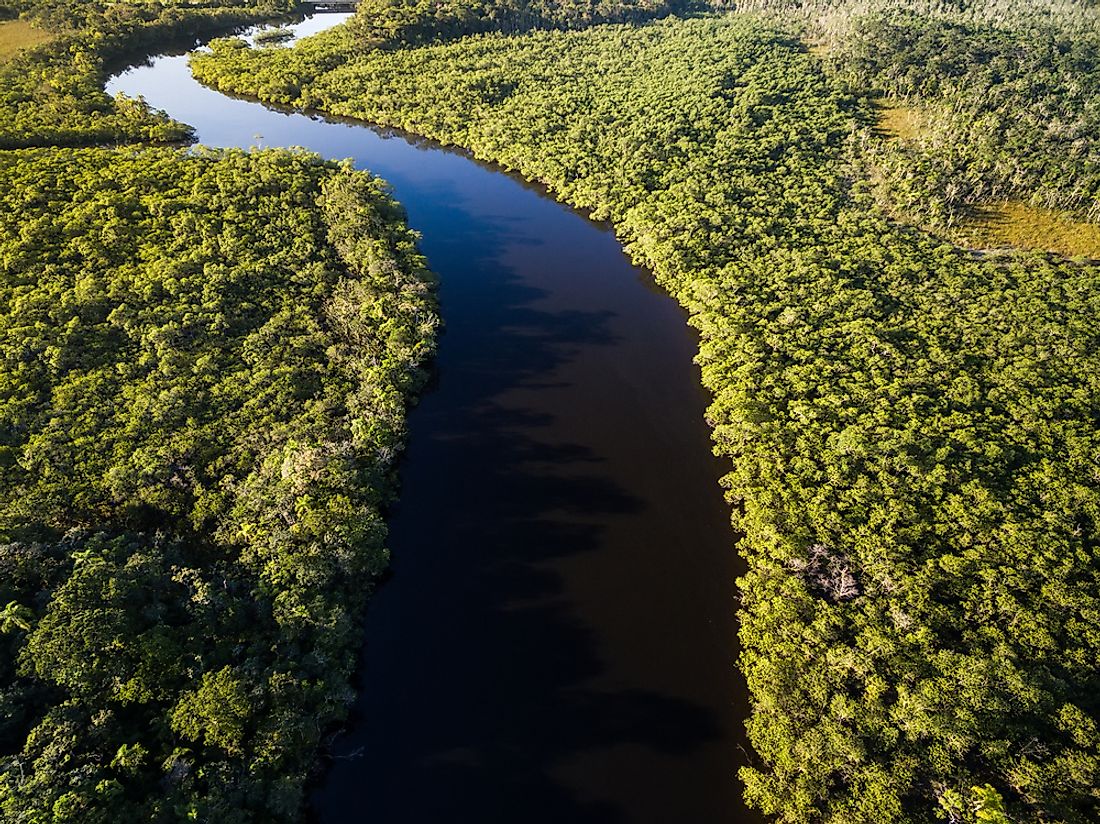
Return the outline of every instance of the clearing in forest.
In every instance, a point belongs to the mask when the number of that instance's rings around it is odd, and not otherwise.
[[[1100,225],[1075,219],[1065,211],[1032,206],[1020,201],[1007,201],[987,205],[975,211],[974,216],[963,223],[959,232],[959,240],[969,247],[990,249],[1008,247],[1029,250],[1042,250],[1060,253],[1069,257],[1083,257],[1100,261]]]
[[[920,110],[916,108],[898,103],[883,100],[877,101],[875,105],[879,112],[879,121],[877,125],[877,131],[882,135],[890,139],[903,140],[914,140],[921,136],[924,132]]]
[[[50,33],[32,26],[25,20],[12,20],[10,21],[0,22],[0,61],[8,60],[24,49],[36,46],[53,39]]]

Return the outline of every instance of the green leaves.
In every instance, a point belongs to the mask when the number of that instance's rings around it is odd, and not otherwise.
[[[244,756],[246,725],[256,710],[249,694],[247,683],[228,666],[217,671],[205,673],[198,688],[183,695],[171,714],[171,727],[187,740],[221,748],[228,756]]]
[[[1088,724],[1100,715],[1100,563],[1095,532],[1100,519],[1100,326],[1100,269],[1036,257],[983,259],[887,219],[872,196],[866,171],[866,103],[822,70],[780,20],[732,16],[515,36],[487,35],[419,48],[361,52],[348,32],[330,31],[287,51],[225,50],[191,60],[197,77],[225,90],[398,126],[471,151],[548,185],[558,198],[611,220],[633,257],[688,308],[701,337],[698,361],[714,400],[707,416],[730,471],[723,480],[742,532],[741,664],[753,698],[748,734],[758,757],[742,773],[749,802],[784,823],[925,822],[941,812],[958,820],[1091,822],[1100,814],[1100,750]],[[922,77],[937,72],[933,46],[920,45]],[[331,308],[335,319],[352,318],[350,289]]]
[[[1005,812],[1002,797],[993,787],[987,785],[971,787],[968,796],[954,789],[944,788],[938,798],[940,809],[936,811],[939,818],[960,824],[1009,824],[1012,820]]]
[[[9,634],[17,631],[30,632],[34,616],[33,610],[16,602],[9,602],[0,612],[0,634]]]
[[[93,704],[131,704],[161,700],[171,694],[182,664],[183,642],[175,628],[181,621],[182,594],[166,575],[158,549],[142,547],[137,541],[96,535],[74,556],[74,572],[52,596],[47,610],[29,637],[22,656],[24,669]]]
[[[0,604],[0,818],[52,821],[56,813],[94,822],[156,820],[169,813],[229,822],[294,820],[322,730],[345,711],[363,594],[386,564],[385,529],[377,507],[390,496],[391,465],[403,446],[405,401],[420,386],[438,327],[431,281],[402,212],[379,180],[312,156],[289,152],[50,150],[13,152],[0,159],[0,433],[6,457],[0,464]]]

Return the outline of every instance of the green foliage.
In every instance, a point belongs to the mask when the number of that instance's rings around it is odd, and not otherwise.
[[[291,29],[284,27],[261,28],[253,37],[253,42],[259,45],[272,45],[284,42],[293,38],[294,34]]]
[[[176,628],[185,621],[186,590],[173,580],[159,547],[143,547],[139,541],[124,536],[111,540],[97,534],[72,555],[74,568],[67,580],[52,593],[44,615],[29,636],[22,653],[25,673],[57,686],[90,705],[149,703],[171,696],[184,648]]]
[[[997,791],[988,785],[971,787],[969,799],[962,793],[953,789],[945,788],[941,789],[938,799],[940,808],[937,812],[938,817],[957,824],[986,824],[1011,824],[1012,819],[1005,814],[1003,799]]]
[[[187,740],[219,747],[229,755],[240,757],[244,754],[246,727],[254,708],[248,692],[246,680],[236,675],[230,666],[217,671],[204,673],[199,689],[184,694],[174,709],[171,720],[173,729]]]
[[[49,145],[73,146],[131,142],[181,142],[191,138],[190,128],[148,108],[140,101],[109,97],[103,89],[108,66],[139,55],[156,45],[171,40],[191,41],[203,34],[211,34],[288,11],[295,4],[281,0],[209,0],[198,6],[182,0],[146,0],[122,2],[76,0],[34,0],[22,4],[28,16],[57,35],[49,43],[23,52],[11,60],[0,61],[0,149]]]
[[[30,631],[34,615],[30,608],[13,601],[8,603],[0,613],[0,633],[7,634],[19,630]]]
[[[883,179],[880,195],[900,214],[938,229],[953,227],[976,203],[1020,199],[1039,206],[1072,210],[1093,221],[1100,219],[1100,170],[1095,159],[1100,120],[1100,15],[1081,9],[1067,21],[1041,7],[1005,16],[996,27],[957,13],[930,15],[884,5],[855,16],[830,50],[827,65],[855,88],[884,94],[920,108],[922,129],[917,139],[880,146],[872,159]]]
[[[639,21],[684,11],[696,4],[694,0],[441,0],[360,0],[356,16],[347,27],[358,49],[367,49],[428,43],[477,32],[497,31],[514,33],[533,29],[582,28],[599,23],[619,21]]]
[[[718,452],[733,461],[725,483],[743,538],[741,661],[753,699],[749,731],[758,759],[742,773],[750,803],[786,823],[924,822],[941,813],[963,819],[1091,823],[1100,816],[1100,548],[1095,527],[1100,520],[1100,270],[1040,256],[985,260],[890,221],[879,211],[863,173],[870,111],[864,94],[824,72],[793,31],[758,17],[736,16],[508,37],[491,34],[423,48],[362,52],[353,33],[334,31],[274,53],[220,43],[191,62],[197,77],[224,90],[396,126],[471,150],[545,184],[560,198],[613,221],[626,246],[687,309],[702,338],[698,361],[714,400],[708,414]]]
[[[290,821],[299,815],[304,784],[323,732],[345,712],[358,645],[357,618],[375,575],[387,562],[379,508],[389,499],[392,464],[403,443],[405,402],[424,380],[420,365],[432,355],[436,320],[431,285],[401,210],[378,179],[301,153],[78,149],[39,149],[0,153],[0,489],[0,621],[0,818],[6,821]]]

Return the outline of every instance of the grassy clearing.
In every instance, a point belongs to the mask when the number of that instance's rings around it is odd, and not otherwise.
[[[52,39],[52,35],[48,32],[34,27],[24,20],[13,20],[11,21],[0,22],[0,62],[9,59],[24,49],[42,44]]]
[[[877,128],[880,134],[891,139],[902,140],[913,140],[925,134],[920,110],[914,107],[896,104],[886,101],[880,101],[876,103],[880,116]]]
[[[1070,257],[1083,257],[1100,260],[1100,225],[1081,221],[1059,210],[1035,207],[1016,200],[984,206],[959,229],[959,240],[969,246],[986,249],[1009,247],[1021,249],[1053,251]]]

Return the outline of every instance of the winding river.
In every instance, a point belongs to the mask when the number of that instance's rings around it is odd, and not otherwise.
[[[190,78],[185,56],[165,55],[113,77],[107,89],[136,96],[194,126],[201,143],[216,147],[301,146],[330,158],[347,158],[388,180],[423,238],[422,247],[438,277],[445,325],[433,385],[410,415],[410,442],[401,467],[401,502],[390,514],[392,575],[373,598],[367,615],[360,698],[352,723],[336,740],[325,780],[311,795],[316,821],[394,824],[702,824],[755,821],[739,801],[746,697],[736,669],[735,579],[739,563],[703,416],[706,402],[692,359],[698,344],[678,306],[627,260],[612,233],[513,177],[448,149],[357,124],[273,110],[206,89]],[[299,25],[300,33],[341,22],[340,15],[323,15]]]

